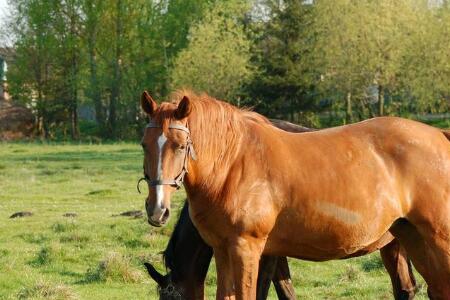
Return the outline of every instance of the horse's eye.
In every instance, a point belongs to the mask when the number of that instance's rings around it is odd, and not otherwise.
[[[181,150],[185,150],[186,146],[187,145],[182,144],[181,146],[180,144],[178,148]]]

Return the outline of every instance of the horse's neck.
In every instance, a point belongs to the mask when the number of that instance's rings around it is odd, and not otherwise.
[[[226,181],[231,168],[235,168],[235,162],[240,156],[245,147],[246,147],[247,132],[244,128],[240,136],[230,139],[224,138],[221,132],[216,132],[218,140],[212,148],[196,150],[197,154],[197,160],[195,161],[191,160],[186,182],[187,191],[196,194],[200,193],[205,196],[212,195],[217,195],[223,187]],[[201,143],[194,141],[194,148]],[[196,135],[202,137],[202,133]]]
[[[257,164],[261,163],[261,158],[266,162],[265,160],[271,160],[271,156],[278,157],[275,154],[292,145],[292,143],[285,143],[293,137],[288,135],[292,134],[279,129],[265,124],[252,123],[250,122],[242,131],[237,147],[233,147],[224,141],[222,150],[232,149],[233,153],[227,157],[225,164],[222,160],[223,153],[215,153],[212,157],[208,157],[204,160],[201,154],[197,156],[198,161],[192,162],[192,171],[188,176],[186,182],[186,187],[190,200],[194,201],[198,198],[211,200],[220,200],[222,196],[226,195],[224,188],[230,188],[227,182],[230,178],[230,172],[237,174],[241,174],[239,168],[244,168],[250,165],[246,158],[251,158],[252,162]],[[264,177],[267,169],[259,169],[258,174]],[[198,204],[195,209],[199,209],[207,203]],[[282,161],[276,166],[282,168],[281,164],[289,162]],[[294,139],[300,139],[303,135],[297,135]],[[238,163],[240,159],[243,163]]]

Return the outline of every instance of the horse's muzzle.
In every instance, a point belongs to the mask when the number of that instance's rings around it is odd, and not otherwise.
[[[169,218],[170,214],[170,209],[168,208],[163,208],[159,209],[155,209],[155,210],[152,215],[148,214],[148,223],[153,226],[158,227],[164,226],[167,222]]]

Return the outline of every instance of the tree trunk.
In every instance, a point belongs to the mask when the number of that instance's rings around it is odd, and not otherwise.
[[[116,109],[118,104],[120,100],[120,91],[121,71],[120,67],[121,61],[121,44],[122,24],[121,20],[122,6],[122,0],[117,0],[116,5],[116,42],[114,62],[113,61],[114,69],[114,77],[112,81],[111,94],[110,98],[109,113],[109,123],[110,137],[114,139],[117,135],[116,129],[117,113]]]
[[[104,109],[101,98],[101,95],[98,82],[97,65],[95,52],[94,48],[95,42],[91,42],[93,43],[89,45],[89,60],[90,82],[90,88],[89,95],[95,106],[96,120],[98,125],[103,128],[105,124],[105,118]]]
[[[383,116],[384,114],[384,90],[382,85],[378,85],[378,96],[379,112],[379,116]]]
[[[93,101],[95,109],[96,119],[97,124],[100,128],[104,129],[105,125],[105,117],[104,108],[101,97],[101,93],[98,81],[97,64],[97,57],[95,47],[97,42],[97,38],[98,20],[95,14],[93,4],[91,0],[87,3],[89,14],[91,19],[88,23],[89,25],[87,42],[88,46],[89,66],[89,98]]]
[[[79,140],[78,110],[78,58],[77,54],[78,50],[78,45],[76,42],[77,37],[76,32],[76,23],[75,8],[71,7],[70,35],[71,43],[72,41],[71,50],[71,82],[70,86],[71,92],[71,128],[71,138],[75,140]]]
[[[346,124],[349,124],[353,122],[353,118],[352,101],[352,96],[351,92],[349,92],[347,93],[346,102]]]
[[[72,95],[76,98],[73,101],[72,105],[71,118],[71,138],[75,140],[78,140],[79,138],[79,131],[78,114],[77,107],[78,109],[77,100],[77,93],[76,91],[74,95]]]

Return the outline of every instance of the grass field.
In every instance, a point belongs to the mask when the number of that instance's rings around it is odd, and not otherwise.
[[[143,209],[144,197],[136,192],[136,182],[142,172],[142,154],[138,144],[89,145],[0,144],[0,299],[156,299],[156,285],[147,276],[142,266],[142,261],[152,261],[163,271],[160,253],[165,247],[178,214],[173,214],[169,226],[158,229],[149,226],[144,218],[111,217],[123,211]],[[389,277],[382,266],[379,253],[364,257],[343,261],[317,263],[289,260],[297,294],[300,299],[392,299]],[[208,298],[214,298],[216,278],[213,264],[208,275],[207,284]],[[179,211],[185,196],[183,192],[178,192],[172,205],[174,211]],[[34,216],[10,220],[9,215],[19,211],[32,211]],[[426,299],[425,286],[420,278],[418,299]],[[62,217],[67,212],[78,213],[77,217],[72,218]],[[272,289],[270,299],[277,299]]]

